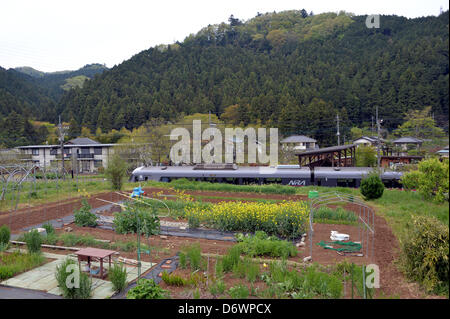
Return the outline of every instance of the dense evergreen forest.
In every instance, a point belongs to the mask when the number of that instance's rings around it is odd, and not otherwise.
[[[27,144],[41,143],[45,141],[48,133],[44,126],[38,127],[32,126],[29,120],[34,120],[47,121],[56,123],[58,118],[56,107],[65,91],[75,87],[80,87],[84,84],[84,80],[92,78],[97,74],[102,72],[108,68],[99,64],[92,64],[75,71],[67,71],[50,73],[46,73],[27,67],[6,70],[0,67],[0,146],[4,146],[8,147]]]
[[[336,116],[339,112],[342,135],[348,133],[352,126],[369,126],[378,106],[384,129],[393,130],[405,121],[405,115],[408,110],[422,110],[429,105],[437,124],[448,132],[449,86],[449,19],[448,10],[439,16],[411,19],[395,16],[381,16],[379,29],[368,29],[365,24],[366,16],[354,16],[344,12],[313,15],[301,10],[261,14],[245,22],[231,16],[228,23],[208,26],[181,42],[158,46],[143,51],[117,66],[96,76],[81,88],[76,87],[66,92],[55,106],[54,98],[51,94],[48,102],[30,103],[24,98],[4,95],[0,69],[0,114],[7,115],[17,104],[21,109],[37,107],[43,111],[27,113],[39,119],[55,120],[56,114],[62,114],[64,120],[95,131],[98,127],[103,131],[136,128],[153,118],[174,122],[184,114],[212,112],[227,123],[237,125],[256,123],[279,128],[283,134],[299,133],[315,137],[324,146],[335,142]],[[37,89],[32,97],[40,101]]]

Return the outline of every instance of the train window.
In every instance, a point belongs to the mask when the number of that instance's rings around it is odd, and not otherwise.
[[[337,186],[340,187],[356,187],[356,183],[354,179],[337,179]]]
[[[280,178],[266,178],[265,181],[265,183],[275,183],[280,184],[282,183],[282,179]]]

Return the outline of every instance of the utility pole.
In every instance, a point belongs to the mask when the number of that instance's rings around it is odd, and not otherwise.
[[[380,154],[380,124],[378,114],[378,106],[376,106],[376,115],[377,133],[377,164],[378,172],[380,169],[380,159],[381,161]]]
[[[339,115],[338,113],[336,118],[337,120],[337,135],[336,133],[338,140],[338,146],[340,146],[340,135],[339,120]]]
[[[372,114],[371,121],[371,130],[373,134],[374,131],[374,118]]]
[[[64,164],[64,143],[65,131],[62,125],[60,115],[59,117],[59,122],[58,126],[59,134],[59,139],[61,152],[61,156],[62,170],[63,180],[65,180],[65,176],[64,171],[65,171]]]

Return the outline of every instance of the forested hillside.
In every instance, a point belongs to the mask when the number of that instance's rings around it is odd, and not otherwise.
[[[422,110],[429,106],[437,124],[448,132],[449,86],[449,40],[448,11],[439,16],[411,19],[395,16],[381,16],[379,29],[368,29],[365,24],[366,16],[354,16],[345,12],[312,15],[303,10],[261,14],[245,22],[231,16],[228,23],[208,26],[180,42],[169,45],[160,45],[141,52],[119,65],[106,71],[104,66],[96,64],[71,72],[44,73],[30,68],[21,68],[17,71],[0,69],[0,121],[6,125],[13,122],[8,117],[37,120],[55,123],[60,113],[63,121],[72,123],[74,135],[84,126],[94,132],[99,128],[104,131],[136,128],[152,119],[174,122],[186,114],[213,112],[226,124],[238,125],[259,124],[280,128],[282,134],[299,133],[315,137],[324,146],[335,142],[336,116],[339,112],[342,136],[350,136],[350,127],[369,127],[378,105],[384,129],[394,130],[404,121],[407,110]],[[7,132],[15,131],[13,127],[1,127],[0,132],[0,144],[10,145],[20,143]]]
[[[196,34],[188,37],[183,42],[167,46],[159,46],[142,52],[86,84],[83,88],[69,91],[58,106],[58,113],[64,114],[66,122],[72,118],[82,126],[105,130],[136,127],[155,117],[172,120],[182,113],[188,114],[212,112],[235,124],[261,123],[281,128],[283,133],[299,133],[311,135],[325,143],[335,139],[335,117],[339,111],[342,130],[349,130],[351,125],[369,124],[378,104],[385,129],[393,129],[403,122],[406,111],[430,106],[439,125],[448,127],[448,87],[449,83],[448,42],[448,11],[437,17],[411,19],[395,16],[381,16],[381,29],[368,29],[365,24],[366,17],[332,13],[310,16],[298,10],[260,15],[244,23],[231,16],[230,23],[206,27]]]
[[[107,68],[102,65],[98,64],[92,64],[75,71],[67,71],[50,73],[46,73],[27,67],[6,70],[0,67],[0,147],[10,147],[27,144],[41,143],[46,141],[48,132],[45,126],[40,126],[32,125],[28,120],[34,120],[47,121],[56,123],[58,118],[56,111],[56,106],[64,92],[74,87],[80,87],[84,84],[84,80],[94,77],[97,74],[102,72]]]

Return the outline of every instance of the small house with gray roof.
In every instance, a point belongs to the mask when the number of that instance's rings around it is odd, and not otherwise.
[[[286,138],[285,138],[280,142],[283,150],[304,151],[314,149],[318,147],[316,143],[318,142],[314,139],[303,135],[293,135]]]

